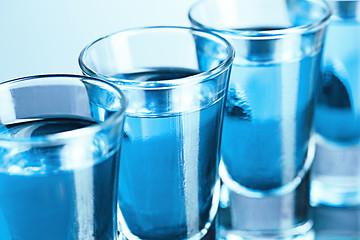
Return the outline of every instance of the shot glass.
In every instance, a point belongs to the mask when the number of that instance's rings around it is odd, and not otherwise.
[[[224,124],[222,133],[220,175],[223,182],[220,201],[219,220],[219,230],[221,239],[312,239],[312,223],[309,217],[309,170],[312,164],[314,153],[314,145],[311,140],[315,87],[320,74],[320,63],[324,32],[331,12],[325,2],[314,0],[301,0],[295,1],[275,0],[271,1],[263,0],[248,1],[244,0],[206,0],[195,3],[191,8],[188,15],[193,27],[212,31],[222,36],[232,44],[236,53],[231,74],[224,115]]]
[[[84,74],[101,78],[116,84],[126,93],[130,100],[126,115],[119,182],[119,210],[121,231],[124,237],[128,239],[199,239],[204,236],[212,223],[218,208],[220,184],[218,174],[219,150],[224,106],[230,71],[234,55],[233,49],[226,40],[209,32],[179,27],[148,27],[121,31],[97,40],[86,47],[79,56],[79,64]]]
[[[72,75],[42,75],[21,78],[0,83],[0,240],[82,240],[86,239],[101,240],[115,240],[117,236],[117,195],[119,158],[123,127],[124,113],[127,101],[123,94],[117,87],[104,81],[88,77]]]
[[[360,77],[360,48],[359,44],[360,38],[360,1],[355,0],[349,1],[337,1],[327,1],[333,13],[325,38],[324,53],[321,70],[322,77],[316,99],[315,118],[316,142],[316,152],[311,180],[311,205],[344,206],[360,206],[360,200]]]

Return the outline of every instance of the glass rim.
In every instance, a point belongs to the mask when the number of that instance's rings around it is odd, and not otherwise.
[[[83,74],[103,79],[114,83],[115,82],[122,87],[136,89],[152,89],[150,90],[172,88],[189,84],[193,84],[206,81],[212,76],[216,76],[227,70],[231,65],[234,59],[235,52],[231,44],[225,39],[217,34],[209,31],[190,27],[174,26],[150,26],[146,27],[140,27],[130,28],[118,31],[99,38],[86,46],[81,52],[78,58],[78,62]],[[109,39],[121,35],[127,36],[139,34],[143,34],[147,31],[159,31],[168,34],[172,33],[169,31],[188,32],[195,32],[210,39],[210,38],[215,39],[221,44],[227,52],[227,57],[222,60],[220,64],[206,71],[204,71],[186,77],[162,80],[141,81],[116,78],[98,73],[94,71],[85,63],[84,58],[91,47],[104,40]],[[152,65],[147,68],[152,68]]]
[[[320,19],[309,24],[279,29],[269,30],[244,30],[228,28],[215,27],[215,28],[201,23],[195,19],[193,11],[203,3],[218,0],[200,0],[193,4],[190,8],[188,12],[188,18],[193,25],[201,29],[205,29],[216,33],[223,34],[233,35],[238,37],[260,39],[278,38],[285,35],[294,34],[300,34],[314,32],[322,28],[327,24],[331,17],[332,12],[328,5],[325,1],[319,0],[303,0],[310,3],[316,4],[322,8],[325,12]]]
[[[5,85],[9,85],[10,86],[15,85],[20,82],[28,81],[32,81],[42,79],[49,79],[49,80],[57,78],[64,78],[82,81],[83,80],[88,80],[89,83],[101,83],[102,86],[106,86],[114,90],[115,93],[119,94],[121,100],[121,104],[117,110],[110,116],[102,122],[97,122],[88,126],[67,131],[57,133],[53,133],[41,136],[28,137],[18,138],[13,138],[5,133],[0,133],[0,142],[5,142],[22,144],[41,145],[48,145],[57,144],[61,142],[97,133],[104,129],[108,128],[117,123],[119,120],[124,118],[127,105],[128,105],[128,100],[126,96],[122,90],[118,88],[115,84],[96,78],[87,76],[72,74],[42,74],[38,75],[34,75],[17,78],[4,81],[0,83],[0,89]],[[0,123],[0,127],[5,126]]]

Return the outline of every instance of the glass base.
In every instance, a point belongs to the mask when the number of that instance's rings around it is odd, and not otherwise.
[[[316,233],[316,240],[360,240],[360,207],[340,207],[319,206],[312,209],[312,213],[314,224],[314,229]]]
[[[274,239],[283,240],[292,239],[311,240],[315,239],[313,228],[313,223],[310,217],[309,192],[309,172],[304,177],[299,185],[292,191],[279,195],[269,195],[258,198],[243,195],[233,191],[224,184],[222,185],[220,199],[220,204],[218,212],[218,231],[219,239],[226,240],[264,239]]]
[[[218,240],[217,233],[216,222],[215,220],[208,230],[206,234],[203,238],[200,239],[202,240]],[[118,232],[118,236],[117,240],[130,240],[128,239],[120,232]]]
[[[258,239],[259,240],[269,240],[273,239],[280,240],[315,240],[315,234],[312,228],[313,223],[309,219],[309,221],[288,231],[243,231],[233,230],[221,229],[219,230],[220,240],[254,240]]]
[[[310,197],[312,206],[324,205],[326,206],[341,207],[360,206],[360,145],[348,146],[338,146],[325,141],[320,138],[316,148],[316,153],[313,165],[311,177],[311,192]]]

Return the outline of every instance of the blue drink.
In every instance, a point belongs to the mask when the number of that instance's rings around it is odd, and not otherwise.
[[[219,201],[220,183],[218,175],[218,166],[223,113],[231,66],[234,58],[234,51],[229,43],[217,35],[204,31],[181,27],[149,27],[120,31],[99,39],[88,45],[79,55],[79,64],[84,74],[100,77],[117,85],[124,91],[129,99],[124,126],[124,136],[121,154],[119,181],[119,223],[122,239],[165,240],[197,240],[203,238],[214,224]]]
[[[251,234],[262,236],[262,231],[268,231],[269,236],[284,238],[289,234],[295,236],[304,234],[311,239],[311,221],[309,221],[309,177],[308,173],[313,159],[313,146],[309,144],[312,127],[315,74],[319,61],[320,54],[316,52],[315,56],[307,56],[299,61],[285,62],[280,64],[234,65],[225,110],[221,149],[222,153],[222,163],[220,169],[220,174],[225,184],[222,188],[220,218],[221,230],[235,229],[224,235],[238,234],[245,236],[247,230]]]
[[[313,205],[323,204],[331,206],[348,206],[360,204],[360,160],[359,156],[360,152],[360,103],[359,99],[360,95],[360,49],[359,45],[360,37],[360,24],[356,10],[359,8],[360,1],[329,1],[334,13],[332,20],[329,25],[326,37],[322,67],[322,78],[319,86],[319,90],[316,103],[315,120],[315,125],[317,136],[317,148],[312,179],[311,200]]]
[[[322,49],[325,27],[330,16],[330,10],[324,2],[316,0],[299,0],[295,1],[277,0],[270,1],[264,0],[251,1],[239,0],[205,0],[195,3],[189,10],[189,18],[193,26],[220,34],[234,46],[235,55],[225,109],[221,148],[222,159],[219,170],[222,182],[219,213],[219,239],[229,240],[238,239],[313,239],[312,222],[309,216],[309,170],[312,164],[314,149],[311,138],[312,132],[315,87],[319,77],[320,59]]]
[[[226,103],[223,133],[222,138],[222,157],[226,178],[225,182],[230,181],[227,185],[238,185],[238,192],[244,191],[244,194],[262,196],[278,194],[290,186],[294,190],[304,176],[312,160],[308,155],[308,145],[312,128],[314,81],[314,76],[312,71],[316,71],[317,64],[319,60],[319,53],[314,56],[309,56],[295,62],[285,62],[280,64],[234,65],[231,81]]]
[[[358,102],[360,90],[360,73],[359,69],[360,63],[360,49],[357,45],[360,39],[360,22],[333,21],[329,26],[327,33],[327,39],[325,47],[322,71],[322,80],[319,87],[319,95],[317,101],[317,105],[315,123],[317,133],[325,140],[331,144],[339,146],[351,146],[359,143],[360,137],[360,102]]]
[[[115,240],[116,224],[116,204],[117,182],[113,179],[117,179],[118,157],[119,149],[114,149],[109,154],[104,154],[104,141],[94,142],[92,150],[84,143],[84,139],[75,139],[72,144],[47,146],[39,144],[35,147],[22,148],[22,145],[17,148],[8,148],[7,142],[0,141],[0,236],[2,240],[47,240],[51,239],[58,240],[82,240],[86,239],[103,240]],[[93,125],[94,121],[82,118],[48,118],[30,119],[15,123],[6,125],[7,131],[13,139],[19,139],[42,136],[69,131]],[[89,141],[94,141],[90,137]]]
[[[203,108],[175,114],[162,114],[149,116],[133,113],[128,113],[124,126],[125,137],[123,143],[119,182],[119,203],[121,214],[120,220],[126,236],[136,235],[142,239],[183,239],[197,234],[199,229],[208,228],[216,213],[219,190],[217,171],[219,138],[221,130],[223,97]],[[140,79],[144,81],[150,80],[173,79],[194,75],[194,70],[172,69],[155,70],[150,72],[144,72],[127,75],[128,79]],[[176,96],[166,95],[162,92],[155,93],[149,92],[145,96],[150,112],[154,113],[163,111],[160,102]],[[178,99],[185,102],[190,99]],[[194,108],[189,102],[189,107]],[[206,96],[203,101],[207,101]],[[202,96],[194,96],[198,98]]]

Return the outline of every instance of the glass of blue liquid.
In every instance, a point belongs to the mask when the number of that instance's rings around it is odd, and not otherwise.
[[[86,239],[99,240],[117,240],[117,195],[119,159],[125,108],[128,103],[122,92],[115,86],[104,81],[82,76],[70,75],[42,75],[21,78],[0,83],[0,240],[82,240]]]
[[[312,164],[314,153],[314,145],[312,140],[313,116],[315,89],[320,73],[320,63],[324,33],[331,12],[325,2],[314,0],[299,0],[295,1],[277,0],[256,0],[252,1],[242,0],[205,0],[194,4],[189,11],[189,19],[194,27],[209,30],[224,37],[232,44],[236,53],[231,74],[224,115],[221,149],[222,160],[220,164],[220,175],[223,182],[220,201],[219,220],[220,239],[313,239],[312,222],[309,216],[309,170]]]
[[[121,31],[100,39],[87,46],[80,55],[79,64],[84,74],[101,78],[116,84],[127,94],[130,102],[126,112],[119,179],[119,219],[123,239],[173,239],[200,239],[205,235],[212,223],[217,212],[220,186],[218,174],[219,151],[224,107],[230,71],[234,55],[233,49],[226,40],[209,32],[179,27],[149,27]]]
[[[315,118],[316,142],[316,152],[311,180],[311,202],[314,206],[323,205],[339,207],[346,206],[360,206],[360,103],[358,93],[360,94],[360,1],[335,1],[326,1],[332,10],[333,14],[327,30],[321,71],[322,77],[316,99]]]

